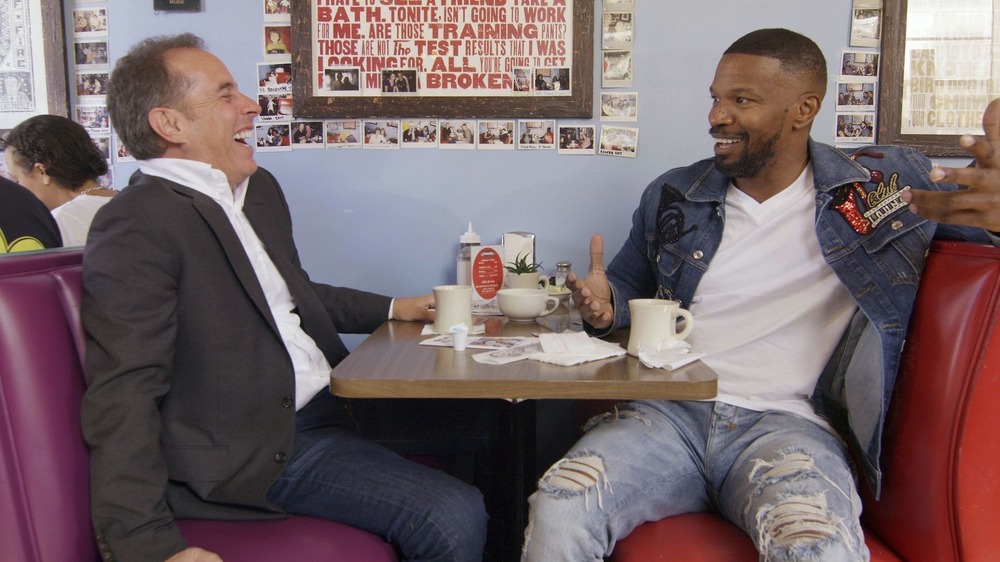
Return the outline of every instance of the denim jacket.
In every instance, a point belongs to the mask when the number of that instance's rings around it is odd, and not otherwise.
[[[938,224],[913,215],[898,198],[902,189],[957,190],[953,184],[932,184],[928,179],[930,160],[914,149],[888,146],[870,146],[848,155],[834,147],[810,141],[809,153],[814,172],[816,233],[823,256],[857,303],[858,310],[819,379],[812,398],[813,406],[854,446],[873,491],[878,495],[881,479],[879,464],[882,428],[893,389],[911,313],[929,244],[933,237],[991,243],[995,240],[984,230]],[[656,178],[644,191],[627,241],[606,270],[612,286],[615,316],[611,330],[630,325],[628,299],[655,296],[679,300],[686,308],[718,248],[725,223],[724,200],[730,180],[716,169],[711,158],[684,168],[673,169]]]

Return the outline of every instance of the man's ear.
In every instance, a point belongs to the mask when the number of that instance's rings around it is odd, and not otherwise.
[[[174,109],[158,107],[151,110],[148,115],[148,121],[152,129],[165,141],[169,144],[182,144],[185,139],[185,129],[182,115]]]
[[[821,105],[821,100],[820,96],[814,93],[805,93],[800,96],[794,108],[795,116],[793,127],[798,129],[805,128],[809,128],[819,112]]]

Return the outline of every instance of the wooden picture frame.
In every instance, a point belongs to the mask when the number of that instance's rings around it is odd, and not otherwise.
[[[42,19],[41,26],[44,37],[44,71],[47,93],[47,106],[46,113],[69,117],[69,94],[67,76],[66,46],[63,19],[63,0],[41,0],[42,12]]]
[[[499,97],[477,96],[354,96],[330,97],[314,95],[312,80],[316,56],[312,51],[313,13],[317,0],[298,0],[293,2],[291,16],[292,42],[293,112],[296,118],[425,117],[435,118],[591,118],[593,114],[593,79],[594,3],[588,0],[577,0],[572,3],[573,8],[571,88],[569,96],[505,96]]]
[[[914,147],[930,157],[969,157],[968,153],[958,145],[959,134],[902,134],[902,111],[906,54],[906,36],[908,8],[908,0],[884,0],[882,30],[880,84],[877,124],[877,142],[881,144],[902,145]]]
[[[8,20],[0,28],[0,40],[12,50],[3,55],[18,59],[12,66],[1,71],[6,82],[7,75],[20,75],[21,89],[26,81],[31,83],[31,103],[18,108],[19,100],[5,99],[0,110],[0,129],[8,130],[25,119],[42,114],[69,115],[69,95],[67,73],[66,44],[64,33],[63,0],[41,0],[38,4],[32,2],[21,8],[27,10],[27,27],[10,19],[14,14],[4,14]],[[14,53],[15,45],[27,40],[31,47],[28,51],[20,50]],[[2,89],[5,97],[9,95],[7,91],[8,86],[4,84]],[[41,92],[44,86],[45,94]]]

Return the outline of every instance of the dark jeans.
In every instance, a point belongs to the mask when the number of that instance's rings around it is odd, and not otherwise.
[[[440,400],[367,400],[345,401],[323,391],[297,413],[296,447],[286,470],[269,491],[268,498],[291,513],[309,515],[334,520],[378,534],[397,547],[403,560],[468,562],[482,559],[486,536],[487,516],[481,492],[475,487],[441,471],[404,458],[399,454],[431,456],[442,459],[474,458],[492,448],[490,435],[495,426],[487,408],[474,406],[476,401]]]
[[[326,392],[322,392],[296,414],[295,450],[284,472],[268,492],[268,498],[289,512],[338,521],[380,535],[397,547],[403,560],[424,560],[466,562],[481,559],[486,541],[487,516],[482,495],[475,487],[441,471],[404,458],[386,445],[398,445],[404,453],[447,457],[464,452],[448,435],[441,415],[426,416],[431,420],[426,432],[421,430],[424,420],[420,410],[406,412],[407,418],[396,418],[408,408],[386,410],[374,401],[346,402]],[[385,438],[386,446],[365,435]],[[378,418],[380,412],[397,420]],[[401,430],[401,435],[394,435],[393,426]],[[416,439],[412,443],[404,438],[409,435]]]

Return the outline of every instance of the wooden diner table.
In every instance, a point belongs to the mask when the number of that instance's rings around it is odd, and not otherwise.
[[[501,560],[519,559],[520,540],[526,521],[527,496],[533,491],[536,477],[535,458],[535,399],[652,399],[681,400],[713,398],[716,394],[717,374],[699,361],[674,371],[646,368],[638,359],[628,355],[566,367],[527,359],[499,366],[475,362],[472,355],[489,352],[480,348],[454,352],[453,348],[421,345],[423,323],[390,320],[382,325],[331,371],[330,390],[336,395],[347,398],[445,398],[500,399],[509,401],[502,434],[509,442],[502,445],[510,451],[503,468],[513,473],[513,484],[503,488],[514,497],[503,500],[506,508],[500,514],[503,539]],[[580,328],[564,308],[551,315],[532,322],[513,322],[501,317],[478,318],[476,322],[483,322],[487,336],[530,336],[536,333]],[[626,346],[628,335],[627,330],[602,338]],[[471,334],[470,340],[481,334]]]

